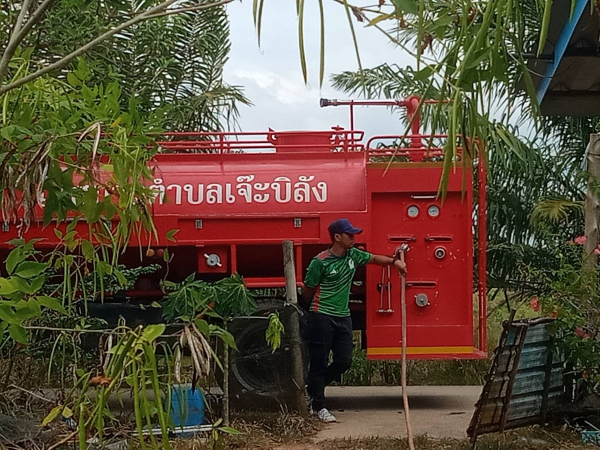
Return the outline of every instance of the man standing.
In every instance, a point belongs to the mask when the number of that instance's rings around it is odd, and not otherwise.
[[[336,421],[335,417],[326,409],[324,391],[326,386],[332,382],[341,380],[341,375],[350,368],[352,361],[353,340],[349,304],[349,294],[356,268],[371,262],[382,266],[394,265],[400,273],[406,274],[406,265],[398,259],[380,255],[376,255],[354,248],[354,235],[363,231],[353,226],[347,219],[339,219],[330,224],[328,229],[332,242],[332,246],[312,259],[306,274],[303,295],[305,304],[310,304],[308,316],[308,330],[307,334],[310,359],[308,386],[308,393],[312,400],[312,408],[317,414],[320,420],[327,423]],[[330,352],[334,353],[332,363],[328,365]]]

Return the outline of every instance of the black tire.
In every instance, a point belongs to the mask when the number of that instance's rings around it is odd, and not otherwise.
[[[276,410],[280,411],[282,406],[290,409],[294,409],[292,401],[295,385],[293,381],[292,362],[292,340],[288,330],[294,308],[285,306],[283,301],[271,300],[258,301],[258,307],[252,318],[237,319],[230,323],[229,331],[235,336],[237,351],[231,351],[230,364],[229,391],[233,409],[253,409]],[[266,318],[271,313],[276,311],[280,313],[280,321],[284,324],[285,330],[280,348],[273,352],[267,344],[265,335],[268,324]],[[307,358],[304,354],[304,364],[306,368]],[[305,346],[301,343],[303,354]],[[303,320],[301,315],[301,330]]]

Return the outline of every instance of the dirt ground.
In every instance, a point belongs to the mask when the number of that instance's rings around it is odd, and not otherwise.
[[[314,417],[307,421],[296,416],[283,414],[247,416],[232,425],[244,434],[224,437],[217,448],[243,450],[408,450],[402,407],[401,391],[397,388],[383,387],[353,388],[347,387],[328,388],[327,395],[330,409],[338,418],[338,423],[326,425],[317,422]],[[416,450],[472,450],[473,448],[465,434],[481,387],[440,387],[409,387],[411,420],[416,438],[415,444]],[[580,435],[565,427],[543,428],[538,426],[503,433],[481,436],[473,450],[556,450],[562,449],[577,450],[599,448],[582,444]],[[176,450],[202,450],[212,448],[208,443],[201,444],[192,441],[180,442],[175,446]]]
[[[402,392],[400,387],[371,387],[328,387],[326,394],[330,410],[338,418],[338,423],[328,425],[316,435],[316,441],[332,439],[384,437],[406,437],[405,419],[402,400]],[[481,392],[481,386],[410,386],[408,390],[411,422],[414,435],[425,435],[436,438],[463,439],[467,437],[466,431],[474,411],[474,406]]]

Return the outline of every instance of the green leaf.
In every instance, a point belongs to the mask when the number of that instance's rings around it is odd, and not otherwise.
[[[416,15],[419,11],[418,0],[392,0],[392,2],[396,8],[397,11],[404,14],[411,14]]]
[[[32,287],[31,286],[26,280],[16,276],[10,278],[10,281],[13,286],[20,292],[24,293],[25,294],[29,294],[33,293]]]
[[[240,435],[245,434],[231,427],[221,427],[220,426],[219,431],[229,434],[234,435]]]
[[[202,319],[196,319],[194,322],[197,327],[202,334],[206,337],[208,338],[210,335],[210,328],[208,322]]]
[[[379,22],[390,19],[395,17],[395,14],[379,14],[379,15],[374,18],[375,19],[370,20],[369,24],[366,26],[373,26],[378,24]]]
[[[19,306],[13,314],[15,319],[22,322],[31,319],[35,317],[39,317],[40,315],[39,305],[28,304],[28,303],[24,301],[20,301]]]
[[[224,329],[220,329],[219,331],[215,333],[225,344],[234,349],[237,349],[234,336],[230,333]]]
[[[210,310],[206,310],[208,311],[204,311],[203,314],[204,315],[208,317],[218,318],[220,319],[222,318],[221,315],[220,315],[214,311]]]
[[[265,338],[267,342],[270,346],[273,352],[278,349],[281,345],[281,337],[284,332],[284,327],[279,318],[279,314],[276,312],[269,314],[269,323],[268,327],[266,331]]]
[[[16,292],[17,291],[17,287],[9,280],[5,278],[0,278],[0,295],[5,296],[10,295]]]
[[[14,312],[10,306],[6,304],[0,304],[0,320],[5,323],[12,324],[20,324],[20,321],[16,319]]]
[[[43,263],[32,261],[25,261],[20,264],[17,268],[17,272],[15,274],[23,278],[32,278],[40,275],[43,271],[47,269],[49,265],[47,263]]]
[[[553,0],[545,0],[544,11],[540,30],[540,34],[538,48],[538,56],[541,54],[546,43],[546,39],[548,34],[551,16]]]
[[[28,338],[26,330],[22,326],[14,324],[9,325],[9,333],[12,339],[19,343],[26,345],[27,345],[28,341]]]
[[[114,274],[117,278],[119,282],[122,286],[126,286],[127,284],[127,280],[120,270],[119,270],[116,268],[114,268],[113,272]]]
[[[87,240],[83,240],[81,244],[82,252],[83,255],[87,261],[92,261],[94,257],[94,248],[93,244],[89,241]]]
[[[34,315],[34,317],[41,317],[41,308],[39,303],[36,299],[32,298],[30,298],[27,302],[27,306],[28,310],[30,310],[32,315]]]
[[[50,423],[56,419],[63,410],[64,407],[62,405],[58,405],[50,411],[50,412],[43,420],[41,424],[42,427],[46,426]]]
[[[25,259],[25,255],[21,248],[19,247],[12,250],[7,258],[5,263],[8,274],[11,276],[16,266]]]
[[[47,296],[37,296],[36,299],[40,305],[64,314],[66,311],[60,300],[58,298]]]
[[[35,293],[41,289],[46,280],[44,276],[40,276],[31,280],[31,293]]]
[[[421,81],[429,79],[433,74],[433,70],[430,66],[426,66],[415,74],[414,76],[414,80],[417,81]]]
[[[7,125],[9,126],[2,127],[0,131],[0,135],[5,139],[12,143],[16,142],[15,141],[15,126],[13,125]]]
[[[147,326],[142,335],[142,337],[151,343],[157,338],[163,334],[165,330],[165,325],[163,324],[159,324],[157,325],[151,325]]]
[[[90,72],[86,62],[84,58],[82,57],[78,59],[78,66],[76,71],[75,72],[76,75],[80,80],[85,81],[89,78],[90,74]]]
[[[173,242],[176,242],[176,239],[173,237],[181,230],[177,229],[170,229],[166,234],[166,239]]]
[[[83,193],[82,198],[83,202],[82,209],[86,219],[87,223],[93,223],[97,222],[102,212],[103,208],[98,206],[100,202],[98,202],[98,192],[96,188],[90,185]]]
[[[82,85],[81,81],[77,78],[74,73],[70,72],[67,75],[67,80],[69,84],[73,87],[78,87]]]
[[[69,407],[65,406],[62,412],[62,416],[66,418],[69,418],[73,416],[73,412]]]

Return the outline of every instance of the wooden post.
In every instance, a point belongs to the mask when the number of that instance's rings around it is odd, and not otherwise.
[[[596,134],[590,134],[590,141],[587,153],[587,170],[590,175],[585,203],[585,233],[586,241],[584,245],[584,268],[592,270],[598,265],[598,256],[593,250],[598,246],[599,232],[599,217],[600,207],[597,194],[592,184],[600,183],[600,135]]]
[[[289,334],[292,344],[292,349],[293,379],[295,386],[295,394],[296,406],[300,415],[304,417],[308,417],[308,413],[305,395],[304,369],[301,344],[302,340],[300,329],[298,310],[297,291],[294,258],[294,247],[292,241],[283,241],[284,270],[286,283],[286,301],[293,309],[289,325]]]

